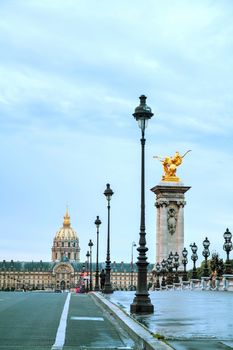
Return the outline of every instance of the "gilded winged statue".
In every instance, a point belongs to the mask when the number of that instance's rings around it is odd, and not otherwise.
[[[179,181],[179,179],[176,175],[176,171],[178,166],[180,166],[182,162],[182,160],[186,155],[186,154],[190,152],[192,150],[188,150],[182,155],[177,151],[173,157],[166,156],[164,158],[160,156],[156,156],[152,157],[155,158],[162,162],[164,173],[163,177],[162,178],[163,181]]]

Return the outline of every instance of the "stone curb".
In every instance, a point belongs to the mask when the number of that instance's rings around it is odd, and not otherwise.
[[[153,338],[153,333],[149,331],[146,327],[143,326],[132,317],[122,310],[116,305],[108,300],[102,295],[99,293],[94,292],[90,295],[99,302],[116,320],[135,342],[138,350],[173,350],[174,348],[157,339]]]

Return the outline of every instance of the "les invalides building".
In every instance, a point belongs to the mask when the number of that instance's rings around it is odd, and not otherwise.
[[[10,261],[0,261],[0,290],[10,291],[23,289],[26,290],[68,290],[78,287],[82,278],[90,272],[90,264],[86,261],[80,263],[80,252],[79,239],[76,233],[71,226],[68,209],[64,217],[63,226],[57,232],[54,238],[52,248],[52,262],[46,262],[41,261],[37,262],[21,262],[12,260]],[[136,287],[137,275],[137,269],[136,264],[120,262],[119,264],[114,261],[111,265],[111,281],[113,289],[122,290],[128,289],[132,286]],[[94,262],[92,265],[92,272],[93,288],[95,285],[95,274],[96,266]],[[149,264],[148,268],[149,274],[149,280],[151,280],[153,264]],[[99,270],[106,268],[104,263],[99,263]]]
[[[79,240],[76,233],[72,228],[70,222],[70,217],[67,209],[65,217],[64,218],[63,227],[57,232],[53,241],[52,252],[52,261],[54,262],[65,261],[76,262],[80,262],[80,253]]]
[[[20,262],[12,260],[8,262],[4,260],[0,263],[0,289],[4,290],[25,289],[31,290],[40,289],[59,289],[63,290],[76,287],[80,279],[80,275],[82,272],[83,266],[80,262],[80,249],[78,236],[71,226],[70,221],[70,217],[67,209],[64,219],[63,225],[57,232],[53,240],[52,253],[52,262]]]

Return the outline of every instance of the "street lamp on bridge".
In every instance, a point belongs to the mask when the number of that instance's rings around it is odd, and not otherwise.
[[[110,278],[111,270],[110,250],[110,202],[111,198],[114,193],[110,187],[110,184],[107,184],[105,189],[104,194],[107,200],[108,204],[107,209],[108,207],[108,219],[107,238],[107,250],[106,261],[105,274],[106,272],[105,282],[104,286],[103,293],[108,294],[113,293],[113,291]]]
[[[86,282],[87,280],[86,290],[88,293],[89,289],[89,263],[90,253],[88,250],[86,254],[87,262],[87,268],[86,266],[87,273],[87,277]]]
[[[191,258],[193,262],[192,278],[193,279],[197,279],[197,275],[196,262],[198,258],[197,252],[198,248],[196,244],[194,243],[192,244],[190,244],[190,245],[192,252]]]
[[[92,248],[94,244],[93,243],[91,239],[90,238],[88,245],[90,249],[90,290],[91,292],[93,288],[92,279]]]
[[[97,216],[95,222],[94,222],[96,226],[97,232],[97,243],[96,248],[97,246],[96,255],[96,268],[95,285],[95,291],[99,291],[99,227],[101,224],[101,219],[100,221],[99,216]]]
[[[224,242],[223,249],[226,251],[227,255],[227,256],[225,264],[225,274],[232,274],[231,264],[230,261],[229,256],[230,252],[232,249],[232,240],[231,242],[232,235],[228,228],[227,228],[224,234],[225,244]]]
[[[131,271],[130,278],[131,276],[130,281],[130,290],[134,290],[133,279],[134,268],[133,264],[134,266],[133,251],[134,247],[136,247],[136,243],[133,241],[131,245]]]
[[[203,277],[209,277],[209,273],[208,262],[207,260],[210,254],[209,248],[210,244],[210,242],[207,237],[206,237],[204,241],[203,240],[203,244],[204,250],[203,248],[202,254],[205,259],[204,271],[203,272]]]
[[[150,107],[146,103],[146,96],[141,94],[140,99],[140,105],[136,107],[135,111],[133,115],[138,123],[139,127],[141,130],[141,212],[139,240],[139,246],[137,249],[139,253],[138,258],[137,265],[138,269],[137,282],[137,288],[135,296],[133,302],[130,306],[130,312],[134,314],[150,314],[154,312],[154,307],[151,302],[148,291],[147,284],[147,268],[148,264],[146,254],[148,250],[146,246],[146,242],[145,213],[145,140],[145,131],[148,121],[153,115]]]

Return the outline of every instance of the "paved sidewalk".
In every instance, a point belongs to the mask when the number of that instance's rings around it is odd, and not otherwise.
[[[156,339],[150,331],[144,326],[124,311],[118,306],[114,304],[110,301],[103,295],[99,293],[92,294],[98,301],[98,303],[102,304],[105,309],[109,312],[111,312],[117,323],[119,327],[121,327],[126,330],[126,331],[132,338],[135,341],[137,350],[170,350],[174,349],[163,341]]]
[[[233,341],[231,340],[203,339],[167,339],[165,343],[156,343],[152,336],[152,332],[146,327],[141,325],[141,331],[138,327],[138,322],[134,319],[117,305],[113,304],[108,297],[106,298],[102,295],[95,294],[100,302],[104,303],[107,310],[112,310],[118,320],[119,324],[124,323],[126,328],[131,328],[133,333],[135,331],[136,336],[140,336],[145,342],[145,349],[165,350],[165,346],[167,349],[182,350],[228,350],[233,349]]]

